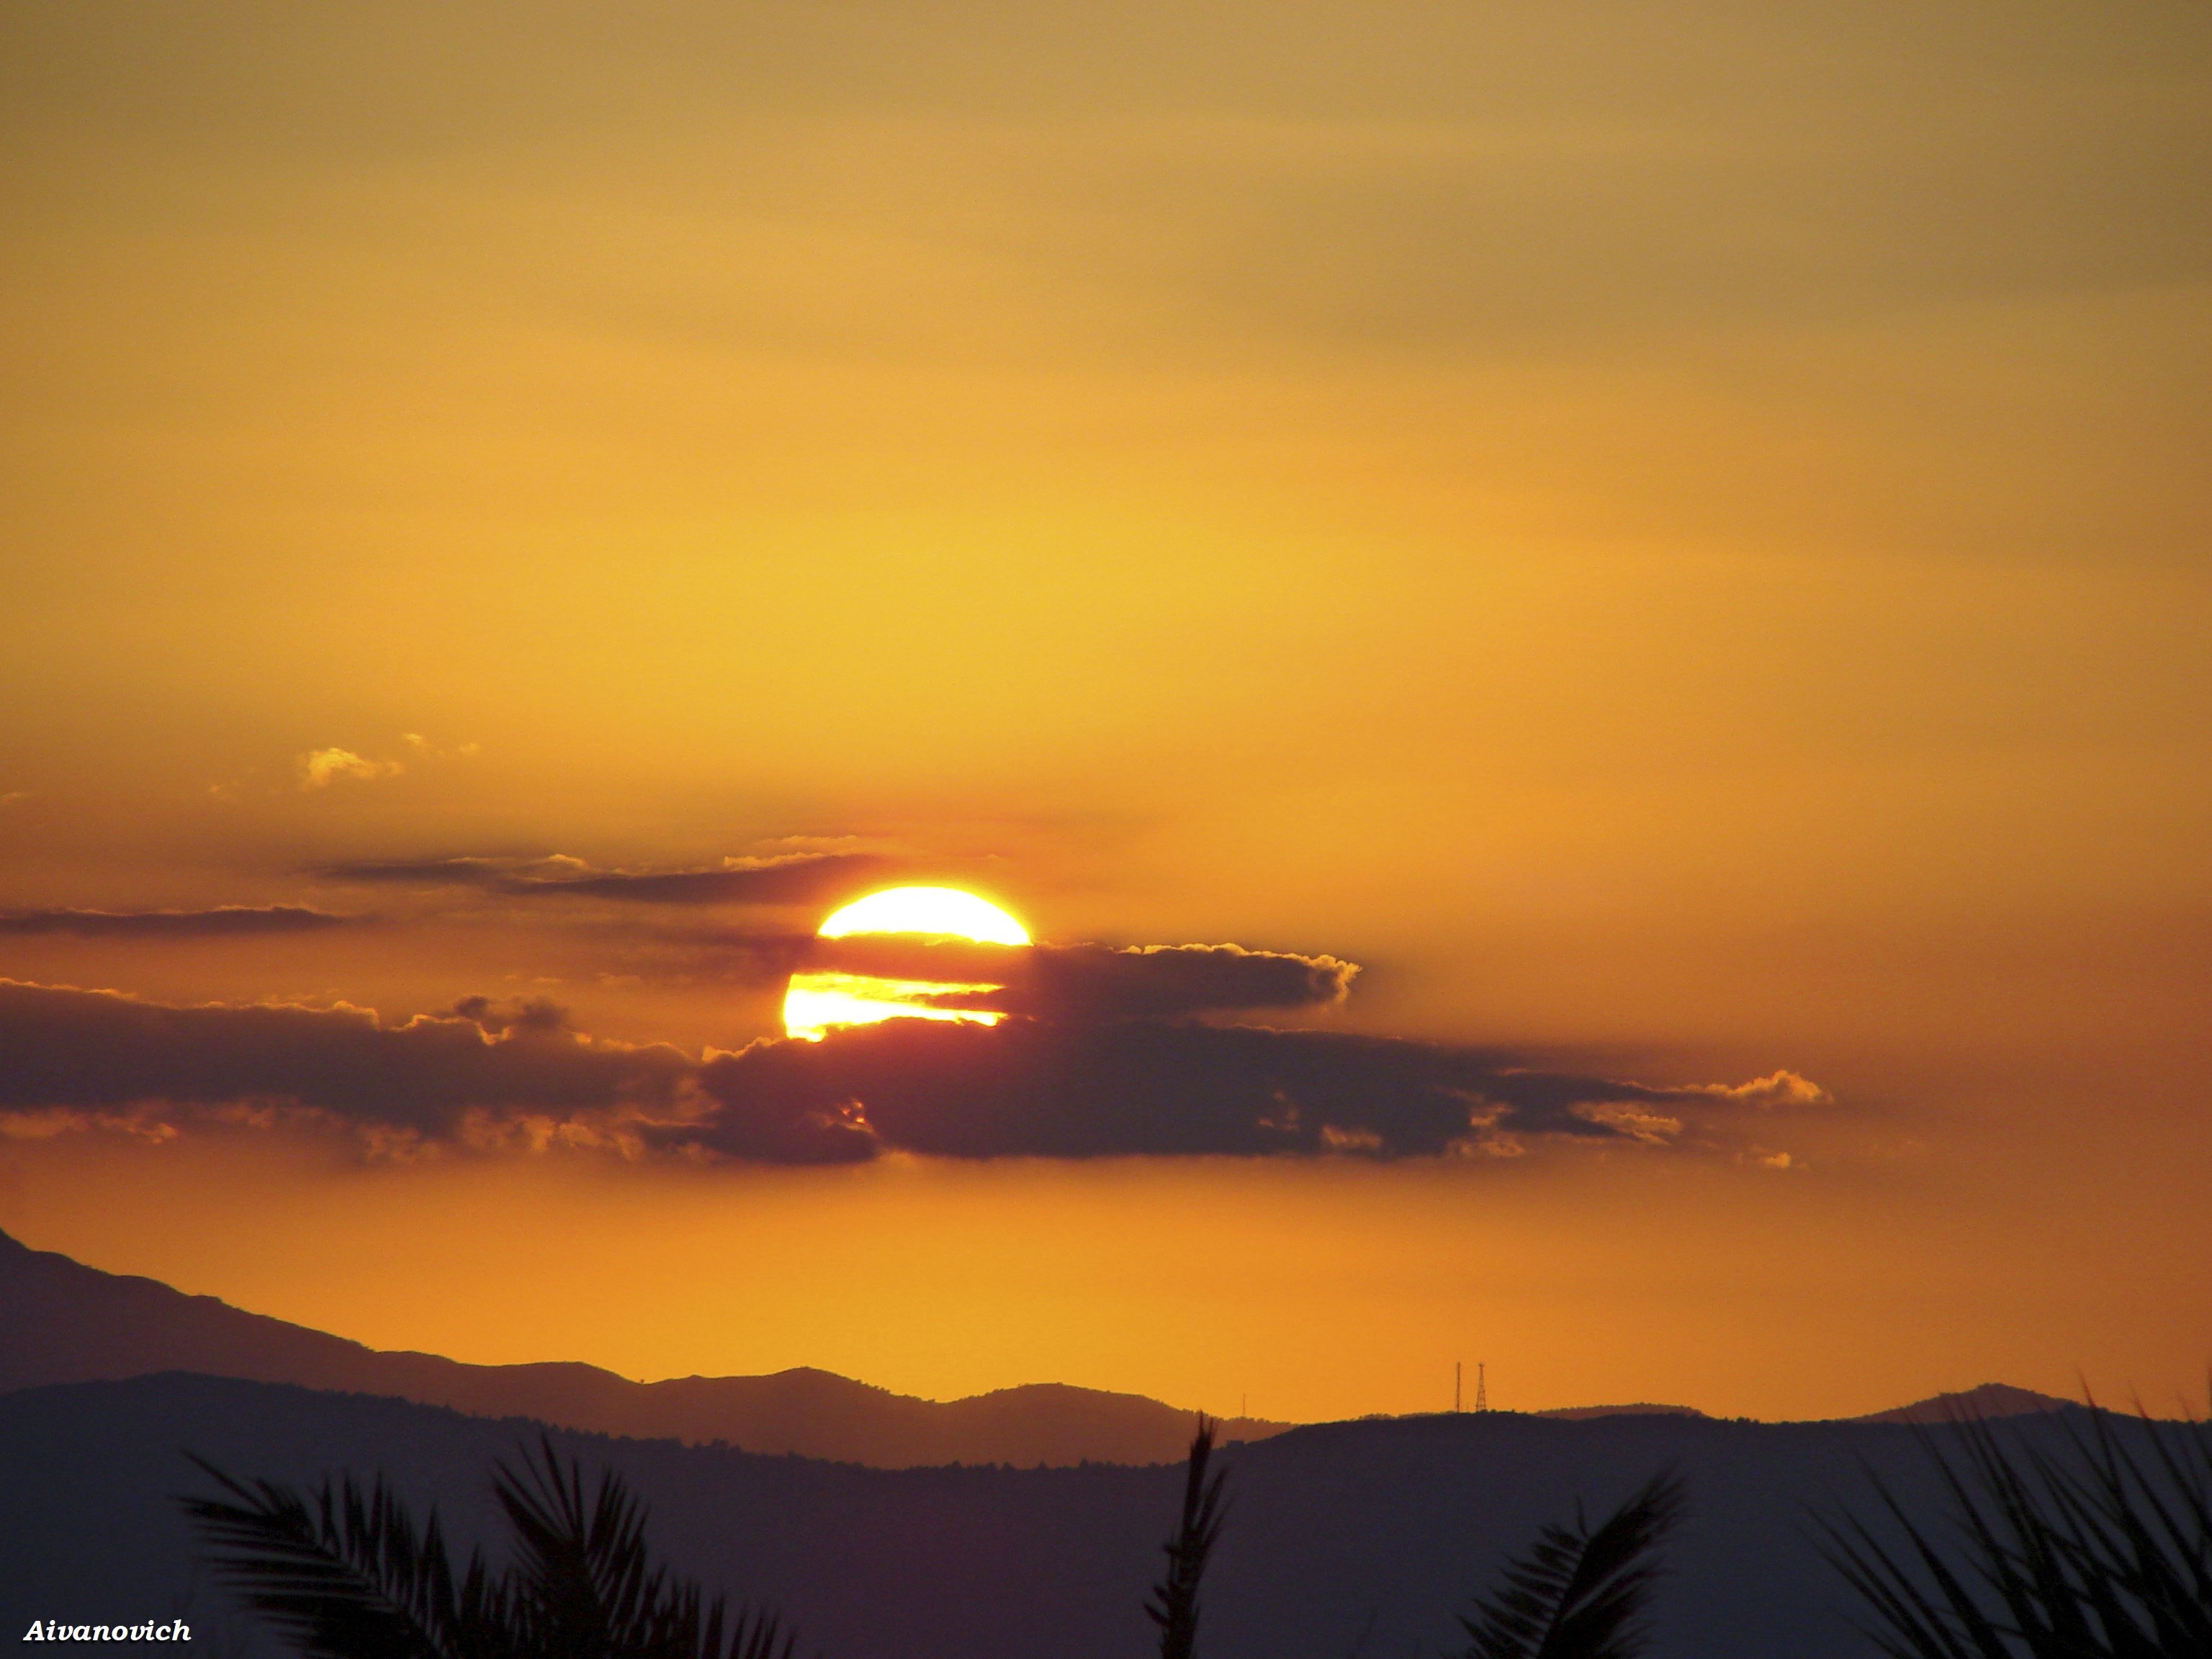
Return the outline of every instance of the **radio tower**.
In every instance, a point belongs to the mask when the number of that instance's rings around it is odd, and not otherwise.
[[[1487,1409],[1486,1398],[1486,1368],[1483,1362],[1478,1362],[1478,1378],[1474,1405],[1475,1413],[1485,1413]]]

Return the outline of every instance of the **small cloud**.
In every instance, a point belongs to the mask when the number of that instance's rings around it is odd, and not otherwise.
[[[1332,1124],[1322,1124],[1319,1134],[1319,1144],[1322,1150],[1328,1152],[1376,1155],[1383,1152],[1384,1145],[1381,1136],[1374,1131],[1361,1129],[1344,1129]]]
[[[1646,1145],[1667,1145],[1681,1133],[1683,1124],[1679,1118],[1651,1111],[1631,1102],[1608,1101],[1586,1103],[1575,1109],[1576,1115],[1592,1123],[1601,1125],[1620,1135]]]
[[[1771,1075],[1737,1085],[1700,1085],[1701,1091],[1738,1104],[1754,1106],[1769,1109],[1829,1106],[1835,1103],[1832,1094],[1811,1080],[1789,1070],[1778,1070]]]
[[[32,792],[27,789],[18,789],[0,793],[0,805],[4,805],[31,799]]]
[[[884,837],[853,835],[821,836],[799,834],[764,838],[754,844],[767,850],[760,858],[726,857],[725,867],[738,867],[795,854],[894,854],[905,850],[894,842]]]
[[[298,763],[301,788],[311,790],[325,788],[341,778],[372,781],[399,775],[407,769],[400,761],[368,759],[343,748],[331,747],[308,751],[300,757]]]

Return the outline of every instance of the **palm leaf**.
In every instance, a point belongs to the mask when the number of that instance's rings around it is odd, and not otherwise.
[[[1164,1547],[1169,1565],[1163,1580],[1155,1586],[1146,1613],[1161,1630],[1161,1659],[1194,1659],[1200,1612],[1199,1594],[1207,1560],[1218,1539],[1224,1512],[1223,1488],[1226,1470],[1207,1474],[1217,1425],[1200,1413],[1188,1456],[1185,1490],[1177,1531]]]
[[[2090,1413],[2087,1428],[2068,1422],[2063,1458],[2003,1437],[1988,1422],[1967,1418],[1954,1424],[1955,1453],[1923,1431],[1921,1441],[1948,1498],[1954,1544],[1946,1551],[1871,1471],[1868,1477],[1881,1506],[1906,1541],[1902,1550],[1884,1543],[1859,1516],[1816,1516],[1826,1554],[1873,1615],[1867,1632],[1893,1659],[2195,1659],[2212,1652],[2212,1440],[2205,1425],[2146,1425],[2148,1453],[2130,1451],[2108,1413]]]
[[[318,1487],[309,1502],[290,1489],[264,1480],[246,1486],[198,1458],[193,1460],[228,1496],[180,1500],[200,1531],[213,1575],[286,1633],[312,1659],[489,1659],[503,1651],[495,1637],[505,1611],[477,1557],[457,1583],[434,1511],[419,1531],[381,1480],[365,1492],[351,1477]]]
[[[604,1474],[588,1498],[580,1465],[561,1461],[548,1434],[514,1465],[497,1466],[493,1491],[514,1536],[514,1565],[495,1579],[477,1554],[457,1578],[434,1510],[419,1530],[381,1480],[364,1492],[350,1475],[323,1485],[308,1498],[266,1480],[246,1486],[201,1460],[194,1460],[228,1495],[180,1500],[200,1531],[215,1573],[313,1659],[791,1659],[796,1639],[774,1614],[706,1601],[699,1587],[653,1564],[645,1538],[646,1511],[617,1475]]]
[[[645,1540],[646,1510],[617,1475],[605,1472],[588,1499],[580,1464],[561,1462],[550,1435],[541,1435],[535,1449],[526,1449],[518,1465],[500,1464],[493,1488],[519,1545],[513,1587],[531,1652],[545,1659],[787,1659],[796,1642],[771,1613],[739,1608],[732,1614],[720,1598],[706,1604],[699,1588],[653,1565]]]
[[[1528,1553],[1507,1565],[1502,1589],[1477,1603],[1474,1617],[1459,1621],[1471,1639],[1463,1659],[1630,1659],[1647,1644],[1643,1613],[1660,1570],[1651,1553],[1685,1511],[1685,1492],[1679,1476],[1662,1471],[1593,1530],[1578,1510],[1572,1528],[1547,1523]]]

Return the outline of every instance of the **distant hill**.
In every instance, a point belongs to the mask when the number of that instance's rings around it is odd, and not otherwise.
[[[477,1366],[426,1353],[374,1350],[352,1340],[237,1309],[212,1297],[187,1295],[149,1278],[113,1275],[0,1236],[0,1390],[177,1370],[381,1395],[493,1417],[520,1416],[583,1431],[702,1443],[723,1441],[752,1452],[794,1454],[892,1468],[972,1462],[1061,1466],[1088,1461],[1141,1465],[1179,1460],[1190,1439],[1192,1414],[1146,1397],[1056,1384],[1031,1384],[947,1402],[927,1401],[808,1368],[757,1376],[690,1377],[644,1384],[580,1362]],[[1239,1417],[1224,1424],[1224,1437],[1255,1441],[1281,1431],[1286,1425]]]
[[[1543,1418],[1575,1421],[1619,1416],[1673,1416],[1704,1418],[1706,1413],[1688,1406],[1643,1403],[1554,1408],[1532,1413]]]
[[[1875,1471],[1916,1510],[1941,1499],[1920,1437],[1949,1430],[1854,1423],[1760,1424],[1644,1413],[1569,1422],[1495,1411],[1310,1425],[1222,1453],[1233,1498],[1205,1601],[1206,1659],[1382,1659],[1464,1645],[1453,1618],[1545,1522],[1601,1510],[1661,1467],[1681,1470],[1692,1505],[1656,1593],[1655,1659],[1863,1659],[1869,1647],[1848,1623],[1849,1595],[1819,1555],[1808,1519],[1848,1503],[1889,1538],[1865,1480]],[[805,1651],[838,1659],[1125,1659],[1158,1644],[1139,1611],[1181,1497],[1182,1471],[1171,1467],[877,1468],[556,1431],[563,1451],[624,1470],[651,1509],[650,1537],[677,1570],[782,1606],[799,1622]],[[458,1540],[488,1535],[488,1469],[532,1428],[385,1399],[174,1373],[0,1394],[0,1626],[35,1618],[191,1618],[198,1641],[230,1659],[280,1659],[191,1569],[186,1530],[172,1494],[208,1489],[185,1449],[235,1474],[301,1483],[337,1468],[386,1472],[412,1505],[433,1502]],[[2004,1431],[2064,1457],[2069,1416],[2035,1413]],[[2204,1429],[2115,1419],[2122,1437],[2203,1435]]]
[[[1178,1461],[1188,1442],[1191,1413],[1145,1397],[1053,1383],[1021,1386],[945,1403],[915,1398],[811,1368],[752,1376],[687,1377],[644,1384],[580,1362],[477,1366],[423,1352],[386,1351],[180,1291],[151,1279],[107,1273],[55,1253],[35,1251],[0,1231],[0,1391],[52,1383],[116,1379],[173,1370],[380,1395],[492,1417],[517,1416],[586,1431],[705,1444],[720,1441],[750,1452],[803,1455],[890,1468],[986,1463],[1060,1467],[1090,1462],[1138,1465]],[[1946,1422],[1960,1411],[1992,1417],[2064,1409],[2070,1402],[2003,1384],[1988,1384],[1854,1419],[1869,1424]],[[1565,1420],[1650,1415],[1702,1417],[1688,1406],[1643,1403],[1553,1409],[1536,1415]],[[1223,1424],[1224,1440],[1260,1441],[1292,1425],[1237,1417]]]
[[[1872,1424],[1929,1424],[1954,1422],[1963,1418],[1990,1419],[2082,1409],[2080,1403],[2002,1383],[1985,1383],[1965,1391],[1942,1393],[1910,1404],[1848,1420]]]

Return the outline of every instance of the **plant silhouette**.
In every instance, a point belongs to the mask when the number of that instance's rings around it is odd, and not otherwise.
[[[1459,1620],[1471,1639],[1462,1659],[1630,1659],[1644,1650],[1649,1636],[1642,1616],[1660,1570],[1652,1553],[1685,1511],[1685,1492],[1679,1476],[1662,1471],[1593,1530],[1578,1508],[1572,1528],[1547,1523],[1529,1552],[1506,1565],[1500,1590],[1478,1602],[1474,1617]]]
[[[1177,1531],[1163,1547],[1168,1558],[1168,1567],[1145,1611],[1161,1631],[1161,1659],[1194,1659],[1200,1613],[1199,1592],[1209,1556],[1219,1534],[1224,1511],[1223,1488],[1226,1471],[1207,1474],[1218,1425],[1200,1413],[1188,1455],[1185,1489]]]
[[[645,1539],[646,1510],[616,1474],[605,1473],[588,1498],[580,1465],[561,1461],[548,1434],[513,1464],[496,1465],[492,1489],[514,1537],[513,1565],[494,1575],[477,1550],[457,1572],[434,1510],[419,1527],[380,1478],[365,1492],[351,1475],[325,1482],[308,1497],[264,1480],[247,1485],[195,1458],[227,1495],[180,1499],[200,1534],[212,1573],[312,1659],[790,1659],[795,1641],[775,1614],[706,1602],[699,1587],[653,1564]]]
[[[1874,1615],[1868,1632],[1892,1659],[2197,1659],[2212,1654],[2212,1425],[2146,1425],[2148,1451],[2130,1451],[2109,1414],[2094,1411],[2064,1429],[2072,1456],[2060,1459],[1972,1418],[1955,1423],[1960,1451],[1951,1455],[1925,1431],[1922,1441],[1948,1494],[1959,1548],[1947,1553],[1880,1480],[1870,1476],[1881,1510],[1903,1529],[1903,1548],[1886,1547],[1858,1516],[1819,1520],[1828,1556]]]

